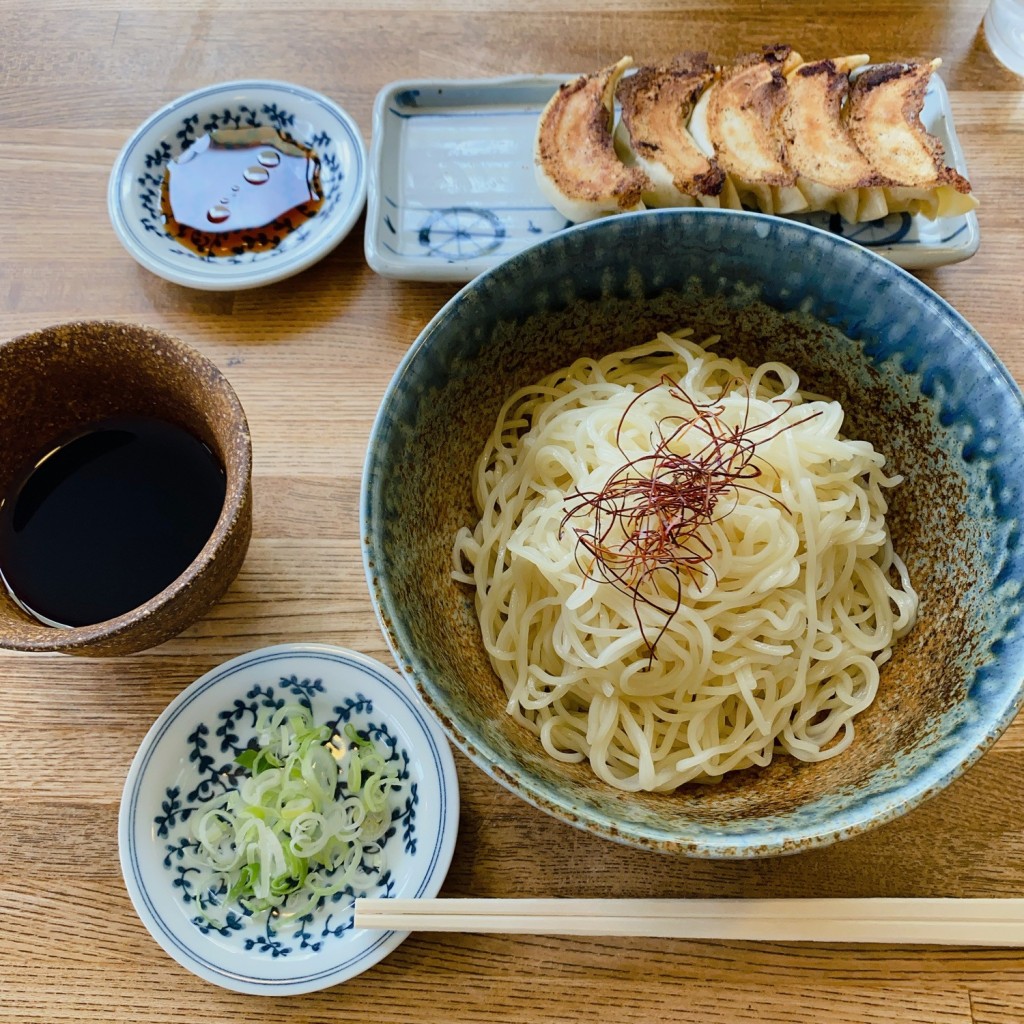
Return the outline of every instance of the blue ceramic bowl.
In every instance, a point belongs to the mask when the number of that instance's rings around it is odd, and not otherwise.
[[[708,857],[753,857],[821,846],[894,819],[952,782],[990,746],[1016,714],[1024,695],[1024,646],[1019,631],[1024,560],[1018,523],[1024,486],[1022,398],[1008,372],[976,332],[940,298],[906,272],[857,245],[807,226],[754,214],[677,209],[623,216],[573,228],[517,255],[469,284],[428,325],[400,366],[382,404],[370,442],[363,484],[364,555],[372,596],[396,659],[455,742],[483,770],[533,804],[570,823],[629,844]],[[842,401],[848,434],[870,440],[907,479],[894,493],[889,525],[921,598],[919,622],[883,668],[878,698],[857,720],[857,740],[842,756],[815,765],[778,757],[766,768],[736,773],[717,787],[687,786],[671,794],[628,794],[607,788],[584,766],[556,765],[504,711],[505,698],[481,645],[471,592],[450,580],[452,538],[459,526],[475,522],[469,475],[503,401],[513,390],[586,353],[599,356],[681,326],[724,335],[719,350],[757,362],[779,358],[797,369],[805,388]]]

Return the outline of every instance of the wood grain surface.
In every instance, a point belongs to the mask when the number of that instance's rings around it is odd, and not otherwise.
[[[185,685],[229,656],[279,641],[314,640],[351,647],[391,662],[370,605],[360,560],[357,513],[361,466],[372,417],[400,356],[456,287],[388,281],[372,273],[363,260],[363,219],[331,257],[287,282],[244,293],[202,293],[167,284],[141,268],[122,250],[107,220],[105,195],[110,166],[129,133],[151,112],[190,88],[252,75],[297,81],[337,99],[357,120],[368,143],[374,96],[390,80],[417,76],[464,77],[596,69],[628,52],[647,60],[695,47],[726,55],[767,42],[788,40],[809,57],[864,51],[876,58],[939,55],[981,210],[982,249],[967,263],[920,275],[974,324],[1020,380],[1024,380],[1024,203],[1024,83],[994,61],[980,32],[984,0],[770,3],[741,0],[702,5],[679,0],[352,0],[314,5],[301,0],[0,0],[0,339],[65,319],[114,318],[160,326],[201,350],[226,372],[247,411],[254,439],[255,536],[242,573],[223,600],[186,634],[150,652],[114,661],[5,653],[0,656],[0,1020],[13,1022],[472,1021],[891,1022],[1011,1024],[1024,1020],[1024,959],[1019,951],[480,936],[413,936],[385,961],[346,985],[308,996],[266,1000],[224,992],[184,971],[158,948],[133,911],[118,868],[116,825],[121,788],[131,758],[152,721]],[[458,846],[443,894],[454,896],[1020,896],[1024,891],[1024,725],[1019,720],[967,776],[902,820],[830,849],[764,862],[720,863],[669,858],[616,846],[563,825],[522,803],[457,755],[463,802]]]

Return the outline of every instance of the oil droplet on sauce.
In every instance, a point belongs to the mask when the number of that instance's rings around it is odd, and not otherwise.
[[[249,183],[255,185],[262,185],[269,181],[270,177],[269,171],[263,166],[255,165],[247,168],[243,173],[244,179]]]
[[[288,235],[318,213],[323,203],[319,160],[313,150],[271,128],[213,130],[197,139],[179,158],[168,165],[161,189],[161,206],[168,234],[201,256],[230,256],[276,248]]]

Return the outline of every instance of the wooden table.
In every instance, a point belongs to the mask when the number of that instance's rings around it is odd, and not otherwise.
[[[105,191],[110,166],[130,131],[152,111],[192,87],[248,75],[295,80],[335,98],[357,119],[368,141],[373,98],[384,84],[405,76],[468,77],[597,68],[628,52],[646,60],[695,46],[726,55],[782,38],[807,54],[940,55],[981,210],[982,249],[970,262],[921,275],[978,328],[1017,376],[1024,381],[1024,208],[1019,199],[1024,163],[1024,83],[997,65],[979,32],[985,1],[770,4],[744,0],[721,3],[524,0],[359,0],[315,6],[300,0],[1,0],[0,34],[0,337],[79,317],[133,320],[166,329],[201,350],[227,373],[248,413],[254,443],[255,532],[247,562],[225,598],[186,634],[150,652],[114,661],[3,653],[0,671],[0,1020],[24,1022],[427,1020],[467,1021],[920,1022],[1008,1024],[1024,1019],[1024,954],[1015,951],[413,935],[386,961],[341,987],[303,997],[263,1000],[225,992],[185,972],[158,948],[133,912],[118,869],[116,822],[124,774],[147,727],[186,684],[228,657],[277,641],[326,641],[391,661],[372,612],[360,562],[357,504],[364,448],[375,408],[401,355],[455,286],[390,282],[371,273],[363,259],[363,220],[331,257],[287,283],[235,294],[193,292],[152,277],[123,251],[106,220]],[[901,821],[820,852],[762,862],[712,864],[622,848],[568,827],[525,805],[457,755],[463,803],[458,845],[444,894],[490,896],[1024,896],[1024,724],[1018,722],[965,778]]]

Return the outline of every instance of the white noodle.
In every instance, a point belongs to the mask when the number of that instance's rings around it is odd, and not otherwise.
[[[893,642],[912,628],[918,600],[885,526],[886,490],[900,481],[884,473],[884,457],[867,442],[842,438],[843,411],[839,403],[801,393],[796,372],[779,362],[753,368],[708,350],[681,331],[599,360],[583,359],[510,397],[476,466],[474,492],[480,518],[474,529],[461,529],[454,546],[454,578],[473,584],[484,644],[507,695],[507,710],[534,733],[552,758],[565,762],[588,761],[601,780],[624,790],[669,791],[688,781],[714,781],[729,771],[768,763],[778,748],[804,761],[819,761],[844,751],[854,739],[854,717],[871,703]],[[728,426],[782,419],[757,439],[758,480],[722,499],[724,512],[700,531],[711,552],[706,573],[682,578],[682,605],[670,617],[584,570],[589,558],[578,556],[576,530],[587,527],[575,517],[562,527],[573,493],[598,492],[626,461],[649,455],[666,417],[680,417],[680,401],[657,383],[668,374],[696,404],[717,403]],[[668,621],[653,658],[644,637],[655,638]],[[672,445],[697,448],[683,436]]]

